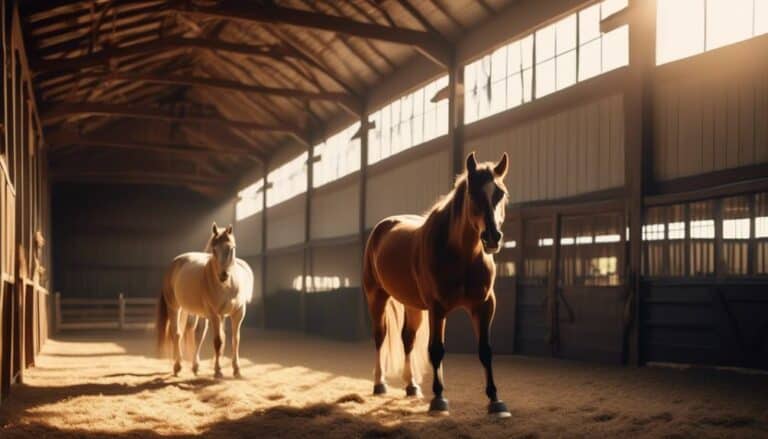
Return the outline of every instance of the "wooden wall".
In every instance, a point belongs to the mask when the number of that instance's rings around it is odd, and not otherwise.
[[[466,143],[465,154],[475,150],[480,161],[497,160],[505,150],[510,156],[510,167],[506,181],[512,203],[542,200],[553,200],[606,189],[621,187],[624,183],[624,135],[623,102],[621,95],[614,95],[594,102],[563,111],[557,114],[511,127]]]
[[[239,257],[243,258],[256,256],[261,254],[262,246],[262,225],[263,213],[259,212],[251,216],[235,222],[234,224],[237,243],[237,253]]]
[[[286,247],[304,242],[305,236],[305,200],[306,194],[302,194],[287,201],[272,207],[267,210],[267,225],[268,229],[267,240],[267,249],[274,249]]]
[[[0,0],[0,37],[2,49],[0,64],[0,400],[7,397],[13,384],[23,382],[25,369],[34,365],[36,356],[48,337],[50,298],[48,290],[50,276],[52,272],[49,197],[50,191],[46,150],[31,84],[31,78],[24,46],[16,2]],[[37,243],[36,236],[39,231],[46,242],[42,249]]]
[[[706,71],[657,84],[654,101],[655,121],[653,160],[654,177],[659,180],[666,180],[738,167],[768,163],[768,71],[761,62],[761,68],[746,69],[733,74],[723,74],[713,75]]]

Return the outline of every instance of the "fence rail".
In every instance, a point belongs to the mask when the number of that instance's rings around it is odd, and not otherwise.
[[[154,327],[154,320],[157,302],[156,298],[127,298],[121,293],[114,299],[64,298],[57,292],[54,297],[55,331],[66,330],[95,329],[149,329]]]

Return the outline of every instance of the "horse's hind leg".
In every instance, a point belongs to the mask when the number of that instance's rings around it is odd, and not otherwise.
[[[385,381],[384,360],[382,352],[382,347],[387,331],[385,315],[385,309],[389,296],[381,287],[376,289],[367,291],[368,306],[372,324],[372,329],[376,351],[376,359],[374,375],[374,382],[373,395],[385,394],[387,390]]]
[[[202,348],[202,343],[206,335],[208,328],[208,319],[200,317],[198,320],[202,320],[202,324],[200,329],[195,332],[195,343],[196,343],[192,369],[194,374],[197,375],[199,370],[200,357],[200,353]]]
[[[414,370],[414,365],[412,361],[412,353],[415,341],[416,333],[421,325],[423,318],[423,314],[421,310],[413,308],[406,307],[404,322],[401,334],[405,356],[405,361],[403,369],[403,379],[406,384],[406,395],[409,396],[421,397],[421,390],[414,376],[417,371]]]
[[[239,349],[241,325],[244,319],[246,310],[244,304],[240,309],[236,310],[230,317],[231,321],[232,339],[232,358],[233,376],[236,378],[241,378],[239,359]]]
[[[174,358],[174,363],[173,370],[174,376],[177,376],[181,369],[181,364],[182,354],[181,347],[184,331],[186,327],[186,322],[187,314],[179,308],[171,313],[169,320],[170,332],[172,338]]]

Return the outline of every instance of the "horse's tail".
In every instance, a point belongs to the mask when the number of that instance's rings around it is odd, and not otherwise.
[[[385,308],[385,320],[387,331],[384,342],[381,348],[381,352],[384,357],[384,363],[387,379],[397,379],[403,376],[405,361],[405,354],[402,339],[402,332],[405,322],[405,309],[402,303],[390,297]],[[413,310],[422,314],[421,323],[417,329],[410,357],[414,379],[416,383],[420,383],[422,379],[431,369],[428,354],[429,327],[428,322],[428,314],[426,310]]]
[[[161,292],[158,303],[156,321],[155,327],[156,331],[156,347],[158,356],[162,357],[166,356],[168,349],[169,342],[168,325],[168,307],[163,293]]]

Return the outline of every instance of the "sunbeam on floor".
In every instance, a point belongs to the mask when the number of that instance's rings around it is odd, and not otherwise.
[[[497,370],[500,393],[512,409],[512,419],[492,419],[485,416],[482,370],[474,355],[448,355],[446,365],[447,396],[451,401],[452,414],[447,418],[428,417],[426,400],[405,399],[398,383],[393,383],[386,397],[370,396],[373,353],[371,343],[343,343],[286,333],[248,331],[243,336],[243,379],[233,379],[227,361],[224,380],[214,380],[210,360],[204,360],[200,376],[194,377],[186,363],[179,377],[172,377],[170,361],[154,357],[151,333],[118,333],[62,336],[48,342],[34,369],[27,371],[23,382],[0,410],[1,437],[182,437],[201,434],[211,437],[544,437],[626,436],[663,437],[755,437],[768,434],[768,380],[766,376],[698,369],[621,368],[546,359],[498,357]]]

